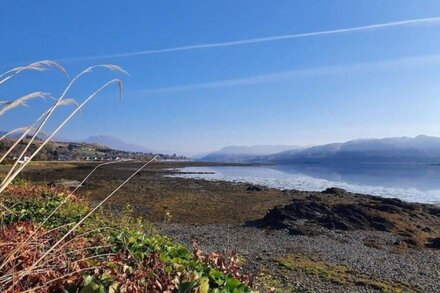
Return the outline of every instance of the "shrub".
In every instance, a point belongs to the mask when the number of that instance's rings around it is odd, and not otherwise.
[[[60,202],[65,199],[66,193],[50,188],[27,186],[13,186],[7,189],[4,203],[15,213],[4,215],[3,222],[7,225],[0,235],[0,240],[4,245],[0,246],[1,275],[0,290],[24,291],[33,288],[39,291],[58,291],[62,290],[88,292],[143,292],[218,292],[251,292],[252,278],[245,274],[241,274],[237,254],[223,256],[218,253],[205,254],[196,245],[193,252],[148,228],[149,234],[144,231],[145,226],[142,221],[129,217],[130,209],[125,210],[118,221],[102,210],[91,217],[82,228],[71,234],[31,272],[27,272],[32,266],[32,261],[41,257],[46,250],[69,228],[69,224],[81,217],[90,210],[90,206],[81,200],[74,197],[68,200],[64,205],[34,236],[32,241],[25,241],[27,237],[36,231],[36,226],[43,221]]]

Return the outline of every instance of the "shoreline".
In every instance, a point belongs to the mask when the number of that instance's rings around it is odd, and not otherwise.
[[[199,171],[195,170],[181,171],[177,170],[166,175],[172,177],[190,179],[250,184],[263,186],[280,190],[288,190],[310,192],[319,192],[332,187],[340,188],[344,189],[353,194],[362,194],[368,196],[379,196],[385,198],[398,198],[407,202],[440,205],[440,189],[424,191],[415,187],[407,187],[380,185],[372,185],[350,181],[336,181],[326,178],[315,177],[311,175],[301,173],[290,175],[290,173],[283,174],[279,177],[279,175],[255,176],[241,174],[240,171],[231,173],[219,171]],[[282,172],[284,165],[270,165],[281,169],[273,168],[273,171]],[[261,165],[250,165],[242,167],[262,167],[263,172],[269,166]],[[219,167],[218,165],[205,167]],[[206,166],[199,166],[202,168]]]
[[[264,283],[277,285],[284,292],[298,291],[303,292],[359,292],[392,291],[439,292],[440,286],[440,249],[425,247],[427,238],[440,235],[440,211],[436,205],[402,202],[376,196],[354,194],[335,189],[332,194],[291,190],[280,190],[243,183],[221,182],[196,179],[172,178],[164,176],[164,169],[182,164],[163,163],[154,165],[144,170],[110,200],[105,209],[116,213],[129,204],[133,210],[133,214],[153,223],[161,234],[167,235],[191,248],[192,241],[196,240],[204,251],[236,250],[245,260],[245,267],[255,275],[263,278]],[[80,191],[80,195],[92,203],[99,201],[137,167],[140,163],[125,163],[106,166],[95,173]],[[55,166],[30,168],[24,173],[24,177],[36,183],[47,184],[46,177],[55,182],[62,179],[81,180],[96,164],[69,163]],[[272,227],[264,220],[270,210],[286,217],[276,218]],[[346,230],[335,229],[338,222],[347,223],[361,221],[358,227],[350,227]],[[359,206],[363,213],[345,217],[346,211]],[[385,230],[377,231],[378,224],[382,224]],[[384,222],[376,222],[379,216]],[[304,215],[297,211],[308,211]],[[348,209],[339,209],[348,205]],[[331,221],[323,221],[329,217]],[[370,221],[370,214],[374,220]]]

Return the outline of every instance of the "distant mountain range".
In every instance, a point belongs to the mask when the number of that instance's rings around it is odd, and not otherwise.
[[[40,161],[101,161],[105,160],[114,161],[123,159],[140,160],[150,159],[152,154],[147,154],[135,152],[131,152],[122,150],[116,150],[101,144],[91,144],[79,142],[60,142],[50,141],[35,155],[35,160]],[[21,154],[24,149],[26,144],[18,144],[11,152],[6,161],[12,162]],[[8,137],[0,142],[0,153],[3,153],[14,145],[15,138],[10,138]],[[28,153],[30,154],[35,152],[42,144],[42,140],[37,139],[29,146]],[[163,156],[161,158],[167,159],[169,157]]]
[[[309,147],[303,147],[288,145],[265,145],[243,146],[228,146],[216,151],[195,159],[202,161],[219,162],[235,162],[289,164],[333,164],[356,163],[419,163],[440,164],[440,137],[435,137],[423,135],[414,137],[397,137],[378,139],[361,139],[353,140],[342,143],[334,143]],[[81,141],[84,143],[106,146],[112,149],[130,152],[134,152],[153,153],[154,151],[145,147],[125,142],[113,136],[99,135],[97,136],[91,136]],[[5,133],[0,130],[0,136]],[[16,135],[11,136],[13,139]]]
[[[249,162],[287,164],[291,163],[296,164],[312,163],[313,164],[331,164],[354,163],[440,163],[440,138],[421,135],[413,138],[409,137],[400,137],[377,139],[359,139],[341,143],[335,143],[304,148],[293,148],[270,154],[255,155],[254,153],[234,153],[230,158],[227,153],[222,152],[223,149],[218,152],[205,156],[202,160],[213,161],[220,161]]]
[[[134,144],[131,144],[123,141],[113,136],[99,135],[100,136],[91,136],[82,141],[85,142],[83,143],[104,145],[116,150],[120,150],[132,152],[137,152],[150,153],[154,152],[152,150],[145,147]]]
[[[249,161],[254,160],[262,156],[281,152],[289,150],[297,149],[300,147],[289,145],[256,145],[252,146],[228,146],[221,149],[219,151],[213,152],[202,157],[198,159],[204,161],[219,162],[238,162]]]
[[[91,136],[83,140],[75,140],[58,137],[56,137],[52,140],[59,142],[64,142],[68,143],[71,142],[91,144],[95,144],[108,147],[115,150],[125,151],[130,152],[134,152],[153,153],[152,150],[142,146],[125,142],[120,139],[113,136],[103,135],[97,135],[95,136]],[[15,133],[8,136],[8,138],[15,139],[19,138],[21,135],[21,133]],[[37,139],[45,139],[45,135],[39,135]],[[8,132],[0,131],[0,137],[6,134]]]

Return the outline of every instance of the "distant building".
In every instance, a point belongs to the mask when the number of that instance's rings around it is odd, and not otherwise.
[[[22,164],[28,161],[29,161],[30,157],[26,156],[23,156],[22,160],[19,160],[18,163]],[[16,159],[18,159],[17,157]]]

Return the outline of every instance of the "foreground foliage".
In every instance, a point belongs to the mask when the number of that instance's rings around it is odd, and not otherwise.
[[[241,275],[238,257],[234,253],[224,257],[218,253],[205,254],[196,246],[192,252],[155,232],[152,228],[130,217],[128,212],[123,212],[117,221],[102,211],[95,214],[85,222],[83,226],[70,235],[62,243],[31,271],[29,270],[35,260],[39,259],[69,228],[89,211],[90,207],[78,198],[73,197],[42,227],[38,229],[39,225],[64,198],[69,192],[34,186],[22,182],[9,187],[3,197],[2,202],[11,211],[3,211],[1,216],[2,226],[0,233],[0,292],[23,292],[34,289],[38,292],[146,292],[251,292],[252,280],[249,275]],[[30,240],[26,241],[31,234],[35,234]]]

